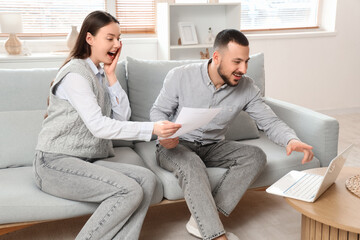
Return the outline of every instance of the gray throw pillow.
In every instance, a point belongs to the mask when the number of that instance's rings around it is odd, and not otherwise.
[[[126,78],[126,62],[127,61],[123,60],[119,62],[118,61],[115,73],[118,80],[120,84],[124,91],[128,94],[128,88]]]
[[[50,84],[56,76],[58,69],[54,68],[40,68],[38,69],[0,69],[0,111],[38,110],[47,108],[47,98],[49,94]]]
[[[264,59],[264,54],[262,53],[258,53],[250,56],[250,60],[248,64],[248,67],[246,75],[253,79],[255,83],[259,88],[263,97],[265,94],[265,78]]]
[[[126,60],[122,60],[117,63],[116,71],[115,73],[118,80],[121,86],[128,96],[128,87],[126,73]],[[133,148],[134,146],[133,141],[117,140],[112,140],[113,147],[129,147]]]
[[[131,119],[133,121],[150,121],[149,117],[151,108],[157,97],[163,85],[163,82],[168,72],[173,68],[190,63],[203,61],[205,60],[187,61],[177,61],[155,60],[141,60],[127,57],[127,65],[128,87],[128,94],[132,112]]]
[[[242,111],[239,114],[230,125],[225,135],[225,139],[230,140],[237,140],[250,139],[259,138],[260,134],[254,121],[246,112]]]

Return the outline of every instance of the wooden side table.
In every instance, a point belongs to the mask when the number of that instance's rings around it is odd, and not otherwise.
[[[340,173],[335,183],[313,203],[309,203],[289,198],[285,198],[287,203],[302,214],[301,240],[308,240],[312,239],[323,240],[360,240],[360,198],[348,191],[345,185],[346,180],[350,177],[360,173],[360,168],[356,167],[344,167]],[[325,175],[326,168],[318,168],[307,170],[307,172],[321,175]]]

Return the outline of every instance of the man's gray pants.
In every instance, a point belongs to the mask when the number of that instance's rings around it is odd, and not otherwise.
[[[176,176],[183,191],[185,200],[192,215],[196,221],[200,232],[204,239],[213,239],[224,234],[225,231],[219,217],[218,211],[227,216],[231,213],[238,203],[245,192],[251,184],[264,169],[266,162],[266,155],[261,149],[255,146],[247,145],[234,141],[230,141],[224,140],[213,144],[203,145],[199,143],[180,140],[180,142],[175,148],[167,149],[160,145],[157,146],[157,158],[161,167],[171,172]],[[209,180],[206,170],[206,167],[219,167],[227,169],[218,184],[212,192]]]

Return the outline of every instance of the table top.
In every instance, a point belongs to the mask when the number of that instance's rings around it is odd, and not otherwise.
[[[345,185],[346,180],[352,176],[360,173],[360,167],[343,167],[335,183],[317,199],[314,203],[310,203],[289,198],[285,198],[288,204],[301,213],[306,216],[317,221],[331,226],[337,228],[356,233],[360,233],[360,198],[348,191]],[[326,168],[317,168],[306,170],[306,172],[324,175],[326,171]]]

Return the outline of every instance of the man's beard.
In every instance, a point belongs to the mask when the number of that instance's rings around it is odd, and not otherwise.
[[[217,71],[219,75],[228,86],[234,87],[238,85],[239,81],[236,83],[231,83],[230,78],[225,75],[222,70],[222,62],[220,62],[220,64],[218,68],[217,67]],[[243,75],[242,73],[239,74]],[[232,73],[230,76],[231,78]]]

